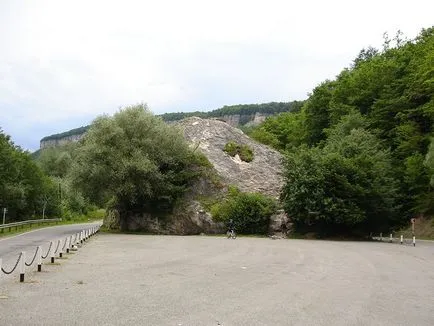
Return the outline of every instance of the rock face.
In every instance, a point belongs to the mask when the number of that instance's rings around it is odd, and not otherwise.
[[[242,114],[224,115],[217,119],[222,120],[234,127],[237,127],[241,125],[250,126],[258,125],[259,124],[263,122],[264,122],[267,117],[273,115],[267,113],[255,112],[254,114],[250,114],[246,115]]]
[[[220,179],[217,186],[211,178],[203,177],[197,180],[181,201],[182,205],[176,208],[172,214],[163,218],[157,218],[148,214],[130,215],[122,222],[126,224],[120,226],[119,213],[111,211],[103,223],[108,227],[113,228],[119,227],[133,231],[142,231],[160,234],[179,234],[224,233],[225,225],[213,221],[210,213],[203,207],[198,198],[202,196],[220,198],[228,185],[234,185],[244,192],[259,192],[273,197],[277,199],[283,184],[281,161],[282,157],[280,153],[264,145],[255,142],[238,129],[231,126],[225,122],[214,119],[204,119],[192,117],[181,121],[175,124],[182,129],[186,138],[193,150],[198,150],[204,154],[212,164],[214,168],[213,173],[218,175]],[[233,158],[223,151],[226,144],[232,140],[238,144],[247,145],[253,150],[254,157],[252,161],[248,163],[241,161],[237,155]],[[270,218],[270,233],[278,233],[282,225],[288,222],[286,215],[281,212]]]
[[[213,165],[226,184],[231,184],[236,185],[242,192],[258,192],[278,198],[283,182],[282,173],[281,154],[267,146],[258,143],[254,141],[247,136],[240,130],[231,126],[225,122],[214,119],[203,119],[194,117],[182,120],[178,123],[184,131],[184,136],[193,148],[201,151]],[[233,141],[239,144],[246,144],[253,150],[254,158],[252,162],[248,163],[241,161],[236,155],[234,159],[223,151],[226,144],[231,141]]]
[[[57,139],[41,140],[40,143],[40,149],[44,149],[46,148],[62,146],[70,143],[79,141],[84,135],[84,132],[83,134],[79,134],[67,136]]]

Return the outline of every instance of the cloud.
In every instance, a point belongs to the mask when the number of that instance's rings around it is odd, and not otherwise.
[[[410,7],[405,1],[311,1],[296,2],[272,0],[264,1],[195,1],[191,0],[177,1],[49,1],[45,0],[20,2],[12,0],[0,2],[0,116],[0,125],[20,144],[29,149],[37,148],[39,139],[48,134],[80,126],[87,123],[98,114],[112,113],[123,105],[145,102],[157,113],[172,111],[214,109],[223,105],[303,99],[312,88],[326,78],[332,78],[355,57],[363,47],[381,45],[383,32],[388,31],[393,35],[399,28],[411,38],[432,22],[433,6],[430,1],[413,0]]]

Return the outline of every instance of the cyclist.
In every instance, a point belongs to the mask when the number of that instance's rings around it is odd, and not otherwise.
[[[236,238],[235,237],[235,230],[234,223],[233,219],[230,219],[228,222],[228,229],[227,233],[228,237]]]

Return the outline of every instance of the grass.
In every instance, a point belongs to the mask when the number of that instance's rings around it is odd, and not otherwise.
[[[34,224],[19,226],[18,225],[18,229],[14,228],[10,231],[8,229],[0,230],[0,239],[5,238],[16,235],[31,231],[53,226],[58,225],[64,225],[77,224],[94,222],[102,219],[99,216],[94,218],[90,218],[87,216],[80,216],[80,217],[68,220],[63,220],[59,222],[53,222],[45,223],[41,225]]]
[[[416,239],[434,240],[434,217],[430,217],[432,218],[422,218],[416,219],[415,224],[415,233]],[[406,238],[411,238],[412,236],[412,229],[410,225],[409,227],[402,230],[396,233],[396,234],[401,235],[401,234]]]

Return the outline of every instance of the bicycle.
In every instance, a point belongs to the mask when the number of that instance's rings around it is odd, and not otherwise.
[[[236,239],[236,235],[237,236],[234,230],[232,229],[233,230],[228,230],[226,234],[228,239]]]

